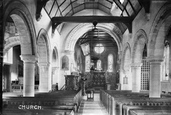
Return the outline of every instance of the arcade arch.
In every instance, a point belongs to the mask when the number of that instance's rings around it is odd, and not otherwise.
[[[161,91],[162,89],[163,91],[164,84],[159,82],[162,80],[160,79],[164,76],[161,76],[163,72],[162,72],[164,68],[163,69],[164,55],[164,46],[165,46],[164,42],[169,32],[171,24],[171,12],[168,11],[171,10],[171,4],[164,4],[159,11],[156,16],[153,22],[152,26],[150,30],[149,48],[148,56],[150,63],[150,94],[149,92],[150,97],[160,97]],[[170,91],[168,90],[170,86],[166,84],[165,88],[166,92]],[[167,6],[167,10],[166,8]],[[159,93],[156,93],[157,92]]]
[[[131,90],[132,88],[132,83],[131,85],[132,82],[131,71],[130,67],[131,69],[131,48],[128,42],[126,45],[125,43],[125,47],[123,53],[122,60],[121,64],[122,62],[122,66],[121,69],[122,67],[121,72],[120,74],[121,74],[120,80],[121,86],[122,91],[123,90]]]
[[[133,76],[132,82],[133,88],[132,86],[132,91],[135,92],[140,92],[141,88],[142,90],[141,86],[147,85],[146,87],[148,86],[147,82],[146,85],[141,78],[144,78],[148,80],[150,76],[148,75],[150,74],[146,72],[150,72],[149,71],[148,67],[146,67],[145,67],[147,71],[146,70],[144,74],[143,71],[144,70],[140,68],[145,64],[145,66],[147,66],[148,65],[147,60],[148,59],[143,59],[144,50],[146,51],[148,50],[144,48],[148,48],[146,47],[147,41],[148,39],[145,31],[141,29],[142,30],[137,31],[137,33],[135,35],[135,40],[133,48],[132,59],[132,68],[131,66],[132,72],[132,78]]]
[[[38,36],[37,43],[37,55],[38,59],[39,73],[39,92],[46,92],[50,90],[51,90],[51,89],[52,81],[51,83],[52,78],[48,76],[51,76],[50,67],[50,44],[48,36],[46,30],[42,29],[41,29]]]
[[[10,43],[8,45],[7,42],[4,44],[4,53],[10,48],[11,48],[17,45],[20,45],[21,49],[21,59],[23,62],[24,69],[23,78],[23,96],[29,96],[33,97],[35,88],[33,87],[35,86],[34,82],[35,72],[34,67],[35,69],[36,56],[36,52],[35,47],[36,49],[35,40],[35,30],[32,18],[27,8],[22,2],[18,1],[13,1],[9,3],[6,6],[3,18],[4,23],[3,28],[4,36],[5,34],[5,28],[8,22],[13,23],[14,23],[16,30],[16,32],[12,37],[4,38],[5,42],[6,40]],[[18,7],[19,6],[21,7]]]

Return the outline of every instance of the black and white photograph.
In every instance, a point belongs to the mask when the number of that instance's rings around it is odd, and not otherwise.
[[[170,45],[171,41],[171,0],[0,0],[0,52],[1,100],[0,115],[171,115],[171,49]]]

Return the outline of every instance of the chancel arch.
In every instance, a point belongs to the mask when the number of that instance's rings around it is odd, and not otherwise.
[[[82,23],[80,24],[79,24],[75,27],[74,28],[71,32],[67,35],[65,45],[64,43],[65,49],[66,50],[75,51],[73,50],[75,45],[77,41],[84,33],[88,32],[88,31],[93,29],[93,24]],[[97,29],[101,29],[106,32],[113,37],[113,38],[116,42],[118,47],[118,51],[119,53],[122,49],[121,40],[120,36],[119,36],[114,32],[112,31],[115,26],[114,25],[110,25],[106,23],[107,24],[102,24],[104,25],[99,24],[97,25]]]
[[[11,48],[16,45],[20,45],[21,55],[21,59],[23,62],[23,96],[29,96],[33,97],[34,95],[35,88],[34,87],[34,78],[35,72],[34,68],[35,68],[36,57],[36,53],[35,38],[36,38],[34,24],[28,9],[27,8],[22,2],[18,1],[13,1],[11,2],[10,2],[6,5],[4,15],[3,17],[4,25],[6,25],[9,23],[14,23],[14,24],[13,28],[15,33],[11,34],[13,36],[8,39],[8,46],[6,43],[5,47],[4,52],[11,47]],[[5,30],[6,30],[5,27],[7,26],[3,26],[4,30]],[[5,31],[4,31],[4,35],[5,35]],[[28,73],[29,71],[29,75]],[[18,7],[19,6],[21,7]],[[11,42],[12,41],[14,42]]]

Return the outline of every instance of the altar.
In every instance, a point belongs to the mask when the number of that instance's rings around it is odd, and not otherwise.
[[[88,89],[95,89],[100,90],[98,89],[116,90],[118,81],[117,79],[117,75],[113,72],[96,71],[95,71],[91,71],[91,72],[84,73],[86,74],[84,75],[87,80],[86,79],[85,88]]]
[[[79,76],[73,75],[65,75],[65,89],[68,90],[78,90],[79,88]]]
[[[89,73],[87,73],[87,77],[86,75],[87,79],[86,86],[87,89],[93,88],[97,89],[95,88],[100,89],[105,89],[106,82],[105,73],[106,72],[93,71]]]

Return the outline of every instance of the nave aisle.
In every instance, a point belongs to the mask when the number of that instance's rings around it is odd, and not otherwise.
[[[99,93],[95,93],[94,96],[94,100],[92,99],[87,100],[87,97],[85,96],[84,95],[83,100],[77,114],[75,115],[108,115],[107,111],[103,105],[100,101],[100,97]]]

